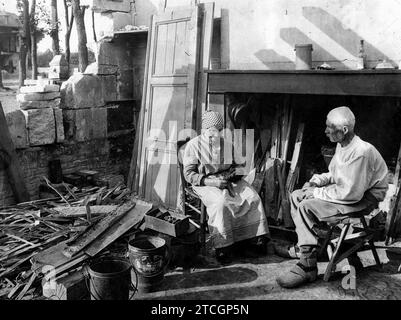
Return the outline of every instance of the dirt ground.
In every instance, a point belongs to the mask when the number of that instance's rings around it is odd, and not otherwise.
[[[273,255],[263,256],[251,259],[238,259],[229,265],[221,266],[209,253],[200,259],[197,266],[187,269],[178,268],[166,274],[162,284],[150,293],[137,293],[133,298],[140,300],[183,300],[187,299],[200,300],[208,299],[213,300],[232,299],[251,300],[365,300],[396,300],[401,299],[401,273],[397,272],[401,261],[401,255],[390,255],[385,249],[378,249],[382,264],[381,268],[374,265],[374,260],[370,251],[358,253],[364,265],[364,269],[356,274],[356,289],[343,289],[342,282],[349,285],[350,281],[343,280],[346,272],[342,273],[342,267],[346,265],[346,260],[337,267],[337,271],[329,282],[324,282],[322,278],[328,262],[320,262],[318,266],[319,270],[319,277],[317,281],[303,287],[295,289],[282,289],[275,281],[276,277],[287,272],[298,260],[289,260]]]

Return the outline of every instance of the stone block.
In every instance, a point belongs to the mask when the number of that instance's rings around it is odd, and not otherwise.
[[[25,116],[27,125],[28,133],[29,144],[32,146],[36,146],[41,145],[50,144],[54,143],[56,138],[55,121],[54,113],[52,108],[47,108],[45,109],[38,109],[26,110],[22,111]]]
[[[118,71],[118,66],[116,65],[110,65],[100,64],[99,66],[98,64],[97,74],[100,75],[116,75]]]
[[[63,116],[62,109],[56,108],[54,108],[55,123],[56,129],[56,142],[59,143],[63,142],[65,140],[64,129],[63,120]]]
[[[19,104],[20,108],[24,110],[31,109],[35,109],[52,108],[56,108],[60,107],[60,103],[61,99],[59,98],[57,98],[57,99],[45,101],[29,101],[19,102]]]
[[[92,111],[92,130],[93,128],[92,134],[92,138],[94,139],[103,138],[107,137],[107,108],[93,108]]]
[[[75,126],[76,110],[72,110],[64,109],[62,111],[63,116],[63,120],[64,134],[65,139],[73,139],[75,135]]]
[[[131,10],[131,2],[133,2],[133,0],[81,0],[81,5],[88,5],[92,7],[95,12],[107,12],[111,11],[130,12]]]
[[[75,122],[75,140],[78,141],[87,141],[91,139],[92,123],[92,110],[90,109],[78,109],[77,111],[76,109]]]
[[[113,75],[108,75],[104,76],[101,76],[102,89],[103,93],[103,98],[105,102],[114,101],[118,100],[117,99],[117,77]]]
[[[39,93],[56,92],[60,91],[60,86],[55,84],[36,84],[38,85],[30,86],[24,86],[19,89],[19,92],[22,93]]]
[[[42,79],[25,79],[24,82],[24,86],[35,86],[39,84],[39,83],[43,85],[52,84],[54,84],[54,80],[49,79],[45,78],[40,78]]]
[[[103,106],[104,102],[102,92],[102,86],[101,81],[99,77],[95,75],[89,75],[80,73],[76,73],[63,83],[61,87],[61,105],[63,108],[80,109],[96,107]]]
[[[21,103],[23,102],[32,101],[44,101],[53,100],[59,98],[60,98],[60,92],[50,92],[46,93],[23,93],[17,94],[17,101]]]
[[[29,146],[28,137],[28,133],[26,125],[26,120],[24,115],[21,110],[14,110],[16,111],[9,112],[5,114],[11,138],[14,144],[15,148],[19,149],[24,148],[28,148]]]
[[[134,85],[133,80],[133,70],[131,69],[122,69],[121,68],[119,77],[117,83],[117,100],[122,100],[133,99],[133,89]]]

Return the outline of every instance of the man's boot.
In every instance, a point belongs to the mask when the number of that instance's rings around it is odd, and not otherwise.
[[[282,287],[287,288],[294,288],[302,285],[316,280],[318,271],[317,266],[317,250],[316,246],[300,246],[300,261],[287,273],[281,276],[276,279],[277,283]]]

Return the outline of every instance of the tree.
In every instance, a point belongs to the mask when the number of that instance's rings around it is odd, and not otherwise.
[[[68,64],[68,68],[70,65],[70,38],[73,24],[74,20],[74,15],[72,10],[71,1],[69,0],[63,0],[64,6],[65,20],[66,24],[65,41],[65,50],[66,60]],[[69,8],[71,8],[71,12],[70,13]]]
[[[17,3],[17,7],[20,14],[20,20],[22,20],[23,28],[20,37],[20,48],[19,71],[19,87],[23,86],[26,78],[27,72],[26,63],[29,41],[30,37],[29,20],[29,4],[28,0],[19,0]]]
[[[19,85],[22,86],[27,76],[27,72],[29,68],[29,62],[31,62],[32,68],[32,75],[33,79],[37,79],[37,43],[44,37],[46,30],[46,25],[49,25],[50,19],[45,0],[31,0],[31,11],[29,11],[29,0],[17,0],[17,7],[19,14],[20,20],[23,25],[23,30],[21,34],[20,49],[20,78]]]
[[[78,36],[78,43],[79,65],[79,71],[83,73],[88,65],[88,56],[87,41],[85,25],[84,18],[86,6],[80,6],[80,0],[71,0],[72,4],[72,8],[76,23],[76,27]]]
[[[31,0],[30,20],[30,26],[31,48],[31,53],[32,75],[32,79],[37,79],[38,70],[37,67],[37,25],[38,23],[36,13],[36,0]]]
[[[55,55],[59,55],[60,53],[59,38],[59,28],[58,17],[57,0],[51,0],[51,18],[50,35],[52,39],[52,46],[53,54]]]

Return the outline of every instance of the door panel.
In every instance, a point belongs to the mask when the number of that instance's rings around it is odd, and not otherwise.
[[[187,10],[166,12],[153,17],[149,62],[149,68],[152,72],[148,75],[145,107],[143,139],[141,153],[141,162],[139,180],[141,195],[147,200],[165,205],[170,208],[176,208],[179,182],[179,174],[176,159],[176,147],[177,133],[184,128],[191,128],[194,115],[196,91],[195,84],[195,77],[197,70],[197,54],[200,38],[198,25],[201,18],[198,6]],[[170,131],[175,134],[170,135]]]

